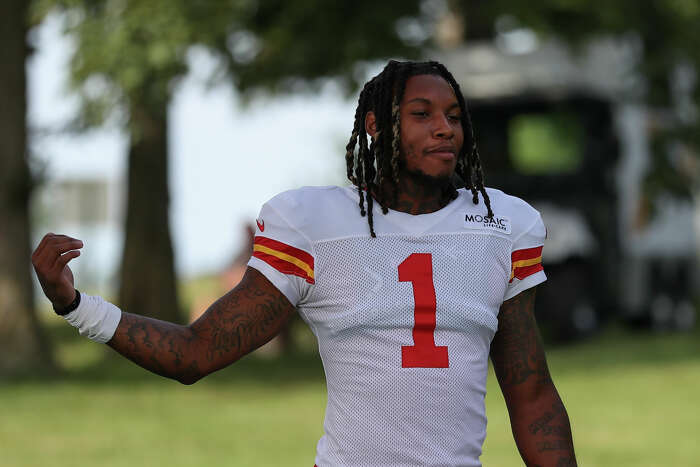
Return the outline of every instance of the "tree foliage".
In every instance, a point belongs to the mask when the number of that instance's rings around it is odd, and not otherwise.
[[[293,89],[294,80],[312,80],[325,77],[338,77],[351,87],[366,77],[356,74],[356,65],[363,61],[394,56],[416,57],[420,50],[417,43],[407,38],[405,28],[410,26],[410,22],[423,20],[417,1],[393,1],[379,2],[366,0],[330,2],[319,0],[303,0],[292,2],[281,0],[250,2],[251,8],[231,22],[236,25],[233,34],[218,38],[212,45],[224,58],[227,71],[240,91],[262,86],[273,91],[287,91]]]
[[[532,3],[515,0],[423,0],[374,2],[365,0],[330,2],[319,0],[286,1],[282,0],[156,0],[145,2],[130,0],[35,0],[34,5],[35,18],[57,9],[67,13],[67,32],[75,41],[76,46],[71,65],[72,80],[83,101],[82,124],[99,124],[116,110],[123,123],[128,122],[128,112],[123,112],[125,100],[155,97],[168,100],[179,79],[187,73],[187,53],[194,46],[205,46],[220,58],[219,76],[230,80],[240,92],[262,88],[272,91],[293,91],[299,83],[309,84],[322,77],[338,77],[353,90],[364,76],[357,74],[357,62],[392,56],[416,57],[428,42],[407,40],[407,34],[402,34],[401,24],[429,28],[431,19],[449,9],[464,18],[467,39],[495,37],[497,20],[507,16],[545,36],[553,36],[577,45],[600,36],[628,37],[639,42],[642,53],[639,68],[647,83],[647,102],[652,106],[672,108],[677,104],[677,74],[683,66],[695,73],[700,63],[700,27],[700,2],[696,0],[621,0],[614,2],[575,0],[544,0]],[[700,133],[687,113],[672,124],[673,132],[663,135],[684,141],[695,149],[700,148]],[[693,86],[691,95],[693,106],[700,100],[698,86]],[[147,96],[143,95],[144,86],[150,89]]]
[[[395,1],[377,3],[364,0],[352,2],[223,0],[103,0],[35,0],[34,13],[36,19],[56,10],[64,14],[67,35],[75,42],[71,62],[71,82],[81,98],[80,128],[98,125],[111,118],[127,129],[130,137],[125,243],[121,265],[120,304],[130,311],[173,321],[178,320],[173,254],[167,216],[169,200],[167,177],[167,109],[177,83],[188,71],[187,53],[194,47],[204,47],[220,59],[218,77],[228,79],[240,91],[263,89],[274,92],[293,90],[298,82],[309,82],[326,77],[339,76],[349,85],[358,82],[354,66],[358,61],[393,55],[416,55],[419,43],[404,41],[399,21],[419,14],[418,3]]]
[[[464,19],[466,39],[495,37],[499,17],[509,16],[516,19],[516,24],[536,30],[539,34],[559,37],[575,45],[599,36],[623,36],[638,41],[642,52],[639,68],[647,83],[647,103],[667,110],[666,130],[655,139],[654,168],[647,187],[652,196],[663,190],[689,194],[690,178],[680,184],[678,158],[670,157],[667,149],[672,142],[681,142],[689,153],[698,153],[700,139],[695,108],[699,99],[697,86],[690,86],[688,111],[679,113],[678,74],[685,69],[693,75],[700,65],[699,32],[700,7],[697,0],[648,0],[642,3],[629,0],[611,2],[576,0],[545,0],[527,3],[516,0],[390,0],[383,2],[364,0],[331,2],[320,0],[154,0],[34,0],[33,9],[35,19],[55,11],[64,13],[67,34],[75,42],[71,63],[71,80],[82,101],[80,126],[98,125],[111,118],[128,129],[133,146],[142,142],[138,154],[167,153],[167,138],[162,134],[148,143],[141,140],[158,128],[167,131],[167,107],[179,80],[188,73],[188,53],[195,47],[204,47],[219,59],[219,67],[213,78],[227,81],[244,94],[261,88],[270,92],[294,91],[301,82],[305,86],[333,77],[353,90],[365,77],[357,63],[390,57],[416,57],[430,44],[431,22],[450,9]],[[153,170],[162,174],[168,167],[162,156],[159,163],[146,163],[134,173],[134,180],[148,180],[138,170]],[[158,187],[160,202],[150,210],[167,209],[167,181]],[[140,221],[141,231],[168,231]],[[131,191],[132,199],[142,199],[144,195]],[[144,209],[139,216],[148,216],[149,209]]]
[[[71,80],[83,103],[81,123],[87,126],[101,124],[116,111],[124,124],[128,119],[123,106],[132,99],[169,99],[179,79],[188,72],[187,52],[193,47],[203,46],[220,58],[218,77],[229,79],[240,92],[262,88],[275,92],[293,91],[299,81],[312,82],[320,78],[338,77],[351,87],[358,82],[356,63],[391,56],[415,57],[420,52],[419,44],[402,37],[401,22],[422,18],[418,1],[373,2],[368,0],[332,2],[320,0],[303,0],[291,2],[280,0],[154,0],[147,2],[132,0],[37,0],[34,5],[35,19],[57,11],[65,14],[65,32],[76,44],[71,60]]]

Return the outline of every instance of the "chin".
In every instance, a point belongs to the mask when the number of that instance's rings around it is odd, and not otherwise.
[[[455,172],[456,168],[455,164],[451,163],[441,163],[437,164],[427,164],[419,170],[429,177],[437,179],[442,179],[444,178],[451,179]]]
[[[435,167],[425,167],[421,169],[417,169],[416,173],[417,172],[422,174],[422,176],[435,180],[447,181],[451,180],[455,172],[455,167],[451,165],[448,166],[442,165]]]
[[[432,171],[428,172],[420,169],[406,171],[406,174],[417,182],[423,185],[440,187],[444,187],[452,183],[452,178],[454,174],[454,170],[446,171]]]

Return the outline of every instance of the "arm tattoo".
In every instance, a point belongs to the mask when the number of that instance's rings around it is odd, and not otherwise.
[[[124,313],[113,338],[108,344],[117,351],[139,365],[159,375],[176,378],[193,369],[190,361],[185,368],[184,361],[184,353],[188,346],[194,342],[194,336],[186,327],[133,314]],[[188,372],[187,377],[196,376]]]
[[[290,303],[275,289],[276,294],[259,287],[245,287],[228,293],[221,298],[209,309],[205,320],[201,319],[193,324],[193,329],[203,332],[211,336],[206,351],[206,358],[210,363],[233,352],[238,352],[242,350],[246,353],[267,342],[279,332],[281,325],[285,323],[293,310]]]
[[[562,423],[562,415],[566,412],[563,404],[560,401],[552,405],[552,411],[547,411],[528,426],[528,430],[532,435],[541,434],[546,436],[553,435],[564,436],[569,434],[570,432],[569,428],[561,424],[557,425],[556,423]]]
[[[491,359],[509,411],[514,436],[520,452],[527,465],[539,465],[576,466],[570,425],[567,413],[550,377],[541,340],[534,317],[535,288],[531,288],[504,302],[499,313],[498,330],[491,344]]]
[[[499,313],[498,330],[493,340],[491,348],[491,358],[501,386],[506,387],[521,384],[534,375],[538,382],[546,383],[551,381],[539,335],[533,314],[535,295],[535,288],[531,288],[504,302]]]
[[[195,322],[188,327],[123,312],[121,321],[113,338],[108,344],[123,355],[143,367],[160,375],[176,379],[184,383],[190,383],[231,363],[270,340],[280,331],[295,309],[284,296],[256,270],[249,268],[240,284],[218,300]]]
[[[559,440],[547,441],[537,443],[538,450],[539,452],[550,451],[567,450],[570,448],[570,444],[566,440],[558,439]]]

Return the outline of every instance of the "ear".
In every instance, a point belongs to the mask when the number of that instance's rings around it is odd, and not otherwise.
[[[377,133],[376,122],[376,117],[373,111],[368,111],[365,118],[365,128],[367,135],[368,133],[373,139]]]

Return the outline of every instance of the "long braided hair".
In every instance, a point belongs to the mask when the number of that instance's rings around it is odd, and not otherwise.
[[[382,71],[366,83],[359,96],[352,133],[346,149],[347,178],[358,188],[360,213],[367,216],[371,236],[376,237],[373,224],[373,204],[375,196],[385,215],[388,211],[388,206],[398,198],[400,145],[401,138],[399,106],[405,90],[406,82],[412,76],[428,74],[441,76],[450,84],[457,98],[462,115],[461,123],[465,137],[465,141],[457,157],[456,173],[463,179],[466,187],[471,191],[474,204],[478,204],[480,192],[487,208],[487,217],[493,217],[490,200],[484,186],[484,177],[470,114],[459,86],[450,72],[441,64],[435,61],[423,62],[401,62],[390,60]],[[368,111],[373,111],[376,118],[376,133],[369,145],[365,125],[365,119]],[[443,192],[445,204],[458,196],[454,183],[450,183]]]

